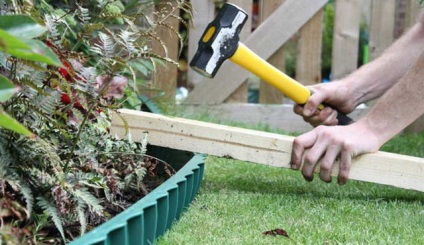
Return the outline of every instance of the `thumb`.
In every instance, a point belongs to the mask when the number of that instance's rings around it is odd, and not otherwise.
[[[312,89],[311,91],[311,95],[308,100],[304,106],[303,114],[306,116],[311,116],[318,110],[318,106],[323,103],[326,98],[326,96],[324,93],[320,92],[314,92]]]

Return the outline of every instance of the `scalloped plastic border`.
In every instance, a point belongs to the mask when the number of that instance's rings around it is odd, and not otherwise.
[[[197,193],[203,177],[205,159],[205,155],[201,154],[194,154],[192,158],[186,163],[170,178],[150,193],[122,212],[93,230],[70,243],[72,245],[121,245],[138,244],[142,245],[153,244],[157,238],[165,233],[180,216],[185,209],[189,206]],[[149,110],[155,113],[159,113],[161,111],[153,104],[147,106]],[[176,150],[161,148],[163,150],[158,154],[168,151],[173,151],[173,155]],[[186,152],[179,151],[184,155]],[[174,166],[172,160],[170,165]]]

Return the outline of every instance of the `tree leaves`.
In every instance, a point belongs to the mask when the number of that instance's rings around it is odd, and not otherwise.
[[[7,79],[7,78],[0,74],[0,103],[4,102],[11,98],[16,91],[16,90],[12,82]]]
[[[15,57],[33,61],[45,63],[51,65],[61,66],[62,64],[56,55],[41,41],[32,39],[41,36],[46,30],[46,28],[42,26],[29,16],[25,15],[4,15],[0,17],[0,51],[7,53]],[[0,107],[0,127],[8,129],[23,134],[23,135],[33,137],[33,134],[21,124],[4,112],[2,107]],[[4,102],[10,99],[16,91],[16,89],[11,81],[0,74],[0,103]]]
[[[16,37],[4,30],[0,29],[0,50],[3,51],[7,52],[9,48],[10,49],[30,49],[30,48],[27,44],[23,42],[18,38]]]
[[[31,39],[27,40],[22,40],[31,48],[29,49],[8,49],[8,53],[18,58],[34,61],[56,66],[63,66],[59,59],[50,48],[49,48],[42,42],[38,40],[34,40]]]
[[[0,23],[0,28],[6,31],[10,34],[16,37],[23,39],[30,39],[38,37],[42,35],[47,29],[43,26],[37,23],[34,19],[27,15],[16,14],[18,15],[7,15],[1,16]]]
[[[18,58],[44,63],[57,66],[63,66],[58,58],[43,42],[33,39],[43,34],[47,29],[39,24],[33,19],[26,15],[5,15],[0,17],[0,50]]]
[[[34,135],[26,128],[21,124],[4,112],[2,108],[0,106],[0,127],[2,127],[30,137],[34,137]]]

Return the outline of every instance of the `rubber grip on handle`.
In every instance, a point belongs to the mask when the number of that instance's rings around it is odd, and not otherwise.
[[[261,78],[261,79],[274,87],[298,104],[302,104],[306,103],[312,93],[306,87],[285,74],[264,60],[243,44],[239,42],[237,49],[233,56],[230,59],[230,60]],[[353,122],[353,120],[344,114],[339,111],[337,117],[339,125],[347,125]],[[335,108],[331,106],[322,104],[323,106]]]
[[[333,109],[337,111],[337,115],[338,125],[348,125],[354,122],[354,120],[353,119],[349,117],[345,114],[337,110],[337,109],[330,105],[325,103],[323,103],[323,106],[332,108]]]

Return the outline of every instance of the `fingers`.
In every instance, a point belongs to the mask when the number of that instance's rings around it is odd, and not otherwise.
[[[341,155],[339,171],[338,180],[337,179],[338,184],[343,185],[347,182],[352,161],[352,156],[350,152],[348,151],[342,151]]]
[[[326,138],[320,137],[316,140],[316,142],[305,156],[304,164],[303,165],[302,170],[302,174],[307,181],[312,181],[313,179],[314,171],[315,167],[320,159],[324,154],[326,151],[327,145],[328,143]]]
[[[308,181],[312,181],[314,177],[314,171],[319,164],[319,176],[322,181],[329,183],[332,179],[332,168],[338,157],[340,156],[340,166],[338,178],[338,184],[345,184],[348,180],[350,168],[354,151],[352,146],[350,146],[345,142],[332,136],[332,132],[330,132],[331,127],[321,126],[296,138],[293,143],[291,167],[296,170],[300,169],[303,160],[303,165],[301,171],[304,178]]]
[[[308,100],[304,106],[303,114],[307,117],[313,116],[315,112],[319,111],[318,110],[319,105],[323,103],[327,96],[326,94],[321,92],[316,92],[318,93],[312,93]]]
[[[340,146],[338,145],[332,145],[330,146],[329,146],[324,156],[320,161],[320,171],[319,176],[321,180],[328,183],[331,182],[332,178],[332,176],[331,178],[333,164],[336,160],[340,152]]]
[[[313,130],[294,139],[291,157],[291,167],[296,170],[300,168],[302,162],[305,149],[309,148],[315,144],[316,140],[316,135]]]
[[[304,121],[310,124],[315,127],[319,126],[320,125],[337,125],[338,122],[337,117],[337,111],[331,108],[327,107],[322,110],[323,111],[316,110],[313,115],[307,116],[306,116],[304,111],[304,107],[303,107],[299,105],[295,105],[293,108],[294,113],[299,115],[303,117]]]
[[[329,125],[327,126],[337,125],[338,123],[337,117],[338,113],[337,111],[328,107],[326,108],[325,108],[321,114],[322,125]]]

